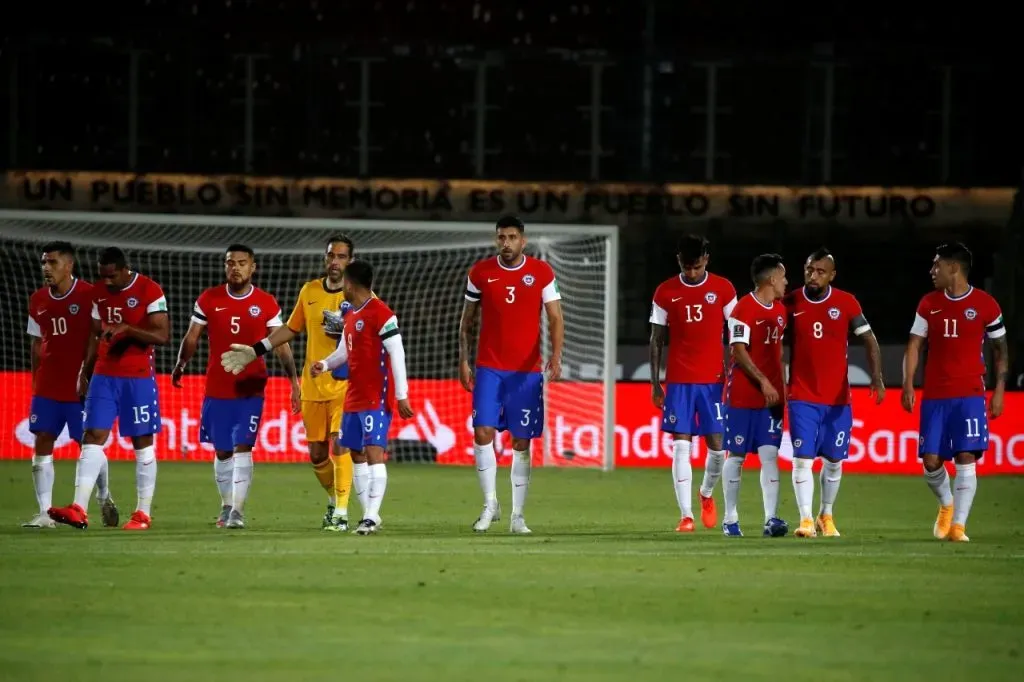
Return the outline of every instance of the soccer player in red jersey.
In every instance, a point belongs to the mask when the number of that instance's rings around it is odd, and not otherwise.
[[[748,453],[757,452],[761,465],[760,475],[764,512],[763,536],[780,537],[789,532],[786,522],[776,516],[779,491],[778,453],[783,429],[783,408],[785,400],[782,363],[782,342],[786,325],[786,312],[781,300],[785,294],[787,280],[782,258],[779,254],[762,254],[753,260],[750,272],[756,289],[738,300],[728,323],[731,360],[726,390],[726,447],[729,453],[723,467],[725,511],[722,532],[727,536],[741,536],[737,509],[744,458]]]
[[[852,294],[831,286],[836,274],[835,262],[831,253],[823,248],[811,254],[804,265],[804,287],[788,294],[784,301],[787,310],[791,344],[791,353],[787,403],[794,458],[792,478],[801,524],[794,534],[798,537],[814,537],[819,532],[828,537],[839,537],[833,518],[833,508],[842,475],[842,463],[848,456],[850,432],[853,426],[848,377],[848,337],[851,332],[863,341],[867,350],[872,392],[878,404],[884,399],[885,390],[881,370],[880,348],[857,300]],[[821,504],[817,518],[811,518],[814,490],[812,471],[814,459],[819,456],[824,459],[820,474]]]
[[[123,528],[127,530],[148,530],[151,525],[151,506],[155,488],[157,467],[153,441],[161,426],[152,346],[167,344],[171,336],[166,299],[160,286],[153,280],[129,268],[125,254],[118,247],[108,247],[99,254],[99,274],[105,285],[95,287],[92,308],[93,334],[79,377],[79,393],[86,394],[83,447],[77,471],[74,503],[66,507],[49,509],[49,516],[56,521],[84,529],[88,526],[87,507],[92,490],[107,461],[103,448],[117,419],[120,435],[131,438],[136,458],[137,508]]]
[[[663,411],[662,431],[673,434],[673,479],[680,520],[676,530],[680,532],[693,532],[691,451],[693,438],[698,435],[705,438],[707,449],[703,481],[699,492],[702,524],[708,529],[717,525],[717,515],[712,494],[721,474],[724,461],[723,438],[724,425],[722,403],[724,373],[723,352],[723,326],[737,303],[735,288],[728,280],[708,272],[709,246],[704,236],[688,235],[679,240],[677,258],[681,273],[663,282],[656,290],[652,301],[650,351],[652,394],[653,404]],[[660,370],[666,332],[670,336],[666,374],[667,392],[661,387]]]
[[[921,348],[927,339],[928,347],[921,404],[919,454],[922,459],[926,481],[938,500],[940,507],[932,532],[936,538],[960,542],[969,541],[965,529],[977,487],[976,464],[988,448],[988,417],[997,418],[1003,411],[1005,387],[1008,370],[1008,347],[1000,306],[992,296],[971,286],[967,280],[973,262],[971,252],[962,243],[948,243],[937,247],[930,273],[935,290],[922,298],[917,309],[905,355],[902,403],[905,410],[912,413],[915,403],[914,381]],[[986,370],[982,350],[986,335],[992,343],[996,368],[996,379],[991,401],[986,411],[984,374]],[[953,493],[945,463],[953,460],[957,474]]]
[[[57,241],[44,245],[40,261],[45,286],[34,292],[29,300],[27,332],[32,338],[32,398],[30,408],[30,430],[35,437],[32,465],[33,482],[39,510],[37,515],[22,527],[49,528],[57,525],[46,513],[52,505],[52,491],[54,479],[53,452],[55,442],[66,428],[70,438],[80,444],[82,440],[83,407],[77,384],[78,375],[85,357],[92,329],[91,311],[93,286],[73,275],[75,256],[73,247],[69,242]],[[118,511],[109,493],[107,473],[105,467],[98,480],[98,500],[102,506],[104,525],[118,525]]]
[[[372,294],[373,270],[369,263],[355,260],[344,270],[343,281],[345,300],[353,307],[345,315],[342,342],[332,354],[310,367],[314,377],[348,363],[348,391],[346,395],[340,437],[341,445],[351,451],[354,463],[354,487],[363,507],[363,517],[354,532],[360,535],[367,535],[377,532],[381,523],[380,511],[387,484],[387,470],[384,457],[396,399],[399,414],[404,420],[414,416],[409,400],[404,349],[396,315],[384,302]]]
[[[239,375],[229,373],[221,366],[220,357],[234,343],[250,345],[267,336],[269,332],[283,324],[278,303],[272,295],[251,283],[256,267],[254,250],[244,244],[233,244],[227,248],[224,264],[226,283],[206,289],[198,298],[194,306],[190,326],[180,345],[177,363],[172,373],[172,384],[181,388],[181,378],[205,330],[209,339],[210,351],[207,365],[205,393],[201,415],[200,433],[202,442],[213,444],[215,450],[214,473],[221,500],[221,510],[216,522],[217,527],[244,528],[244,507],[253,473],[252,451],[257,439],[264,401],[264,392],[268,377],[263,359],[251,364]],[[290,345],[286,343],[275,349],[295,392],[298,388],[298,376]]]
[[[484,495],[484,508],[472,529],[484,533],[501,516],[496,490],[497,463],[493,442],[497,430],[508,430],[512,437],[513,457],[511,467],[512,498],[511,533],[530,534],[523,515],[531,472],[530,441],[542,435],[544,422],[543,383],[540,346],[542,309],[548,316],[551,353],[547,366],[549,380],[560,379],[564,329],[559,293],[554,271],[546,262],[527,256],[522,252],[527,243],[524,224],[517,216],[503,216],[496,223],[497,257],[478,261],[469,271],[463,314],[460,322],[459,373],[461,385],[473,394],[474,452],[479,481]],[[472,332],[479,314],[480,327],[475,373],[470,364]]]

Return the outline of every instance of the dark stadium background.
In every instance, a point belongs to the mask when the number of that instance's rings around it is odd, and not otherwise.
[[[799,186],[1018,187],[1022,178],[1012,47],[988,16],[835,3],[787,5],[659,0],[554,3],[546,0],[430,2],[223,0],[212,2],[153,1],[104,5],[63,2],[19,8],[0,31],[0,163],[4,170],[75,170],[361,178],[464,178]],[[935,230],[909,220],[868,227],[770,221],[738,231],[721,219],[691,225],[671,215],[623,220],[618,329],[623,377],[635,376],[644,361],[649,296],[658,282],[675,272],[671,245],[684,228],[707,233],[713,242],[713,269],[745,288],[749,260],[760,251],[780,251],[790,265],[794,282],[805,254],[824,244],[837,254],[841,286],[858,293],[885,349],[889,383],[898,382],[898,358],[918,297],[927,290],[930,249],[945,238],[962,238],[976,253],[975,281],[1000,297],[1021,359],[1021,218],[1019,210],[1001,222],[969,221]],[[193,289],[171,297],[177,320],[204,284],[183,273],[150,271],[158,279],[192,282]],[[21,306],[4,306],[3,328],[21,328]],[[0,265],[8,274],[25,268],[2,252]],[[360,140],[360,116],[373,121],[365,145]],[[590,125],[598,101],[601,126]],[[174,354],[160,353],[164,371]]]

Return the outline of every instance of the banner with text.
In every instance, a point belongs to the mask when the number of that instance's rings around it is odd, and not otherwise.
[[[416,416],[409,420],[395,419],[390,434],[393,448],[421,445],[441,464],[464,465],[473,464],[470,396],[453,380],[411,380],[410,393]],[[865,389],[853,389],[854,430],[850,437],[849,472],[919,474],[917,417],[901,410],[897,392],[891,392],[882,405],[875,405]],[[560,382],[548,387],[546,434],[552,454],[548,465],[597,467],[601,465],[604,430],[600,420],[601,385]],[[671,467],[672,438],[660,432],[660,414],[650,402],[648,384],[621,382],[616,389],[615,458],[617,467]],[[199,418],[204,378],[197,376],[185,377],[183,389],[172,388],[168,376],[158,378],[163,429],[156,443],[159,458],[208,461],[213,457],[210,446],[199,442]],[[289,413],[287,381],[271,379],[255,454],[257,462],[305,462],[307,449],[301,417]],[[27,372],[0,372],[0,390],[5,398],[0,414],[0,459],[30,459],[34,441],[29,420],[30,380]],[[977,469],[983,474],[1024,473],[1024,393],[1008,393],[1003,417],[990,422],[991,446]],[[106,451],[112,459],[132,459],[131,443],[114,433]],[[63,433],[58,440],[57,458],[76,458],[78,450]],[[507,466],[511,456],[507,433],[497,443],[500,463]],[[792,452],[788,431],[784,434],[781,454],[786,469]],[[695,465],[703,465],[703,444],[698,444],[692,455]],[[540,441],[534,441],[534,462],[543,464]],[[747,466],[757,467],[756,457],[749,457]],[[594,401],[581,400],[592,389]]]
[[[1014,191],[1008,188],[798,187],[615,183],[544,183],[473,180],[390,180],[261,178],[236,176],[150,175],[84,172],[11,171],[7,173],[0,194],[0,207],[8,208],[349,218],[490,221],[503,212],[514,212],[533,222],[578,222],[623,224],[630,218],[659,217],[685,219],[689,224],[712,219],[727,219],[732,223],[761,223],[779,220],[791,223],[837,223],[862,226],[900,224],[934,226],[973,223],[1004,224],[1010,213]]]

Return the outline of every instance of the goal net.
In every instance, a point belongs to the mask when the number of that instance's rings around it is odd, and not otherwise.
[[[169,376],[196,297],[207,287],[223,282],[223,250],[232,242],[246,243],[256,251],[255,284],[275,295],[286,319],[304,282],[322,276],[324,246],[330,234],[345,233],[355,241],[357,258],[369,261],[375,268],[375,291],[396,311],[402,328],[410,380],[410,398],[416,414],[411,420],[394,419],[388,448],[393,459],[458,464],[472,463],[471,396],[458,384],[458,331],[468,270],[475,261],[495,255],[493,225],[477,223],[267,218],[21,211],[0,211],[0,287],[3,297],[0,330],[0,458],[30,457],[33,439],[27,428],[30,393],[30,338],[25,334],[28,296],[42,284],[38,261],[43,243],[58,239],[70,241],[77,249],[77,273],[89,282],[96,279],[98,251],[113,244],[126,251],[131,267],[161,283],[168,301],[172,330],[172,343],[155,351],[163,430],[158,439],[158,454],[165,459],[210,460],[211,446],[199,443],[199,420],[208,344],[203,340],[180,389],[172,387]],[[532,444],[535,464],[611,468],[613,461],[618,234],[614,227],[529,225],[527,253],[550,262],[558,276],[565,321],[562,381],[547,383],[545,436]],[[289,386],[275,357],[267,357],[271,376],[256,456],[265,461],[305,461],[307,451],[301,417],[289,414]],[[107,452],[113,457],[131,456],[130,444],[114,432]],[[502,433],[495,445],[504,464],[510,460],[510,438]],[[64,433],[58,441],[57,457],[77,456]],[[305,362],[305,339],[293,341],[297,364]],[[550,353],[544,322],[544,355]]]

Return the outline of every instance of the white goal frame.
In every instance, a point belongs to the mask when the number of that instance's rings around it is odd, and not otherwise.
[[[417,251],[444,250],[492,243],[494,224],[489,222],[414,220],[347,219],[186,214],[29,210],[0,210],[0,221],[44,222],[48,219],[108,225],[144,224],[158,226],[216,226],[305,230],[371,230],[392,232],[422,229],[448,232],[459,236],[459,240],[435,245],[359,247],[361,253],[413,250]],[[604,408],[604,434],[602,471],[611,471],[615,466],[616,428],[615,410],[617,351],[618,266],[620,247],[619,227],[614,225],[574,225],[543,223],[528,223],[528,236],[531,243],[540,247],[552,242],[551,237],[595,237],[607,239],[605,270],[603,386]],[[166,252],[219,252],[223,247],[179,245],[167,243],[156,244],[133,240],[128,234],[118,238],[117,245],[127,249],[149,249],[155,247]],[[46,234],[30,233],[3,226],[3,236],[34,241],[46,238]],[[310,254],[309,248],[290,250],[273,248],[275,254]],[[551,452],[551,429],[546,427],[544,439],[545,452]],[[105,245],[80,238],[76,244]]]

